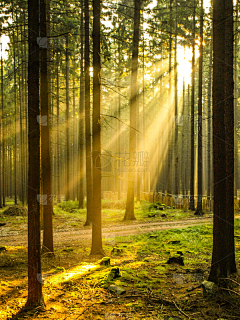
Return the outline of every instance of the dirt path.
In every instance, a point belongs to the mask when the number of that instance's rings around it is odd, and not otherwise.
[[[208,224],[212,224],[212,218],[211,217],[207,218],[197,218],[185,220],[172,221],[162,222],[142,223],[138,223],[118,226],[116,225],[103,228],[103,238],[108,238],[110,242],[117,236],[125,236],[146,233],[154,231],[161,230],[177,228],[181,228],[198,225]],[[74,229],[66,231],[54,231],[54,240],[55,244],[63,243],[67,243],[79,240],[87,240],[91,239],[91,229],[81,229],[77,231]],[[27,232],[16,235],[8,235],[0,236],[0,246],[16,246],[27,245]]]

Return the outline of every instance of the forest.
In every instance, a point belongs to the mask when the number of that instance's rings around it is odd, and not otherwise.
[[[240,319],[240,215],[239,136],[240,132],[239,93],[239,21],[240,7],[237,0],[5,0],[0,2],[0,273],[0,319],[104,319],[217,320]]]

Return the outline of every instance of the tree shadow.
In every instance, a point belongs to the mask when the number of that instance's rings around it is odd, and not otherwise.
[[[33,307],[26,306],[22,307],[15,315],[11,315],[13,316],[7,318],[7,320],[18,320],[23,319],[30,318],[46,311],[45,306],[43,305],[39,306],[31,306]]]

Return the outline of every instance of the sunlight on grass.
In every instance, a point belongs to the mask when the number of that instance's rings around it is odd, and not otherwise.
[[[55,285],[56,285],[63,282],[71,280],[76,279],[85,275],[91,270],[95,270],[100,267],[97,265],[92,264],[88,264],[86,265],[78,266],[68,270],[56,275],[52,275],[49,279],[50,284]]]

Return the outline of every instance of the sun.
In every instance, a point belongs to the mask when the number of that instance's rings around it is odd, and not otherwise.
[[[184,47],[180,45],[178,45],[177,50],[177,60],[178,64],[177,68],[178,74],[178,81],[181,86],[183,82],[184,79],[186,85],[190,84],[191,82],[191,78],[192,68],[191,66],[192,52],[191,48],[187,47]]]
[[[183,87],[182,86],[183,80],[185,81],[185,85],[191,84],[192,68],[192,48],[190,47],[183,47],[182,45],[178,45],[177,50],[177,60],[178,64],[177,68],[178,74],[178,78],[179,88]],[[197,44],[195,47],[195,63],[199,57],[199,50]]]

